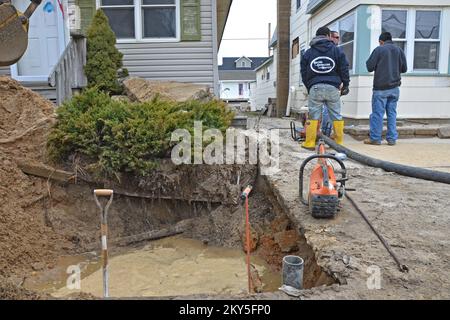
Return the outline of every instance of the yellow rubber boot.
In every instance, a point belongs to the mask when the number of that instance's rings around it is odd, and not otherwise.
[[[344,121],[342,120],[340,121],[333,121],[334,137],[335,142],[340,145],[343,145],[344,141]]]
[[[319,121],[317,120],[308,120],[306,123],[306,137],[305,141],[302,145],[302,149],[303,148],[310,150],[315,150],[316,144],[317,130]]]

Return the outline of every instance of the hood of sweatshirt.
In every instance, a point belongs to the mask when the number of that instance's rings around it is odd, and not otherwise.
[[[314,38],[313,38],[311,42],[310,41],[310,46],[314,48],[320,52],[324,52],[323,53],[328,51],[334,46],[335,46],[334,42],[326,37],[327,36],[318,36]]]

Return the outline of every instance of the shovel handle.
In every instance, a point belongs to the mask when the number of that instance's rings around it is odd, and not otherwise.
[[[42,0],[31,0],[31,2],[26,10],[23,14],[27,19],[31,19],[30,18],[40,4],[41,4]]]
[[[113,194],[113,190],[109,189],[95,189],[94,192],[95,195],[98,196],[105,196],[103,197],[111,196]]]

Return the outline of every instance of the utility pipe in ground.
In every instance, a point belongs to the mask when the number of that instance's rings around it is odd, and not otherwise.
[[[450,184],[450,173],[443,172],[437,171],[421,168],[398,164],[373,158],[360,154],[349,149],[343,146],[336,144],[335,141],[326,136],[320,133],[319,136],[325,143],[338,152],[346,154],[349,158],[353,160],[372,167],[380,168],[388,172],[393,172],[405,176],[425,180],[443,183]]]
[[[250,263],[250,232],[249,211],[249,196],[253,188],[251,185],[248,185],[241,195],[241,199],[246,202],[245,203],[245,207],[246,225],[246,258],[248,281],[248,292],[250,295],[253,291]]]

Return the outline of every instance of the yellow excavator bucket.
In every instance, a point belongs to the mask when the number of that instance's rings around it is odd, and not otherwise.
[[[23,15],[18,11],[9,3],[0,4],[0,66],[8,66],[17,62],[26,51],[28,42],[28,26],[27,19],[23,20]]]

